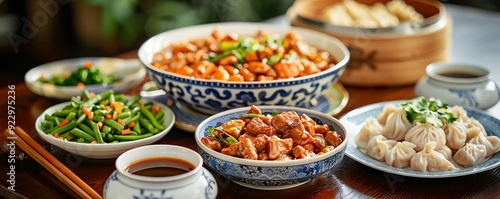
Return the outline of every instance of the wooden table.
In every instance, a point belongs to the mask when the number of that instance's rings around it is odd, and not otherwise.
[[[240,186],[214,173],[219,187],[218,198],[294,198],[298,195],[302,198],[363,197],[398,197],[415,196],[443,198],[472,197],[489,196],[500,191],[500,167],[482,173],[461,177],[441,179],[423,179],[408,177],[403,177],[382,172],[365,166],[345,156],[338,168],[319,177],[300,187],[279,191],[259,191]],[[15,165],[15,188],[17,193],[30,198],[74,198],[78,196],[36,162],[32,160],[18,161]],[[106,178],[115,170],[114,165],[115,158],[103,160],[87,159],[63,151],[54,146],[51,153],[98,192],[102,193]],[[15,84],[16,100],[16,125],[20,126],[30,134],[36,134],[34,126],[36,117],[46,108],[58,102],[46,98],[40,97],[28,90],[24,83]],[[346,107],[336,118],[360,106],[382,101],[405,99],[413,97],[413,85],[400,87],[388,88],[362,88],[345,86],[350,95],[350,99]],[[192,133],[173,128],[164,138],[157,142],[157,144],[171,144],[184,146],[196,150],[196,144]],[[8,170],[7,166],[1,166],[0,171],[0,179],[5,190]],[[2,98],[0,102],[1,107],[6,107],[6,99]],[[128,94],[137,94],[139,89],[132,89]],[[6,129],[6,122],[0,123],[0,129]],[[0,113],[0,118],[6,118],[6,111]],[[2,88],[0,93],[6,93],[8,89]],[[7,165],[4,160],[1,165]],[[4,189],[3,194],[7,194]],[[38,137],[38,141],[42,142]]]
[[[304,185],[295,188],[279,191],[261,191],[240,186],[213,172],[217,181],[219,188],[218,198],[272,198],[276,199],[283,198],[385,198],[389,197],[398,198],[465,198],[491,198],[500,196],[500,167],[484,172],[466,176],[440,179],[425,179],[393,175],[370,168],[352,160],[345,156],[340,165],[335,169],[316,178]],[[0,163],[0,196],[7,198],[77,198],[79,197],[34,160],[17,161],[15,165],[15,192],[6,190],[9,169],[5,160]],[[102,193],[105,181],[114,169],[114,159],[97,160],[84,158],[66,152],[54,146],[50,152],[98,192]],[[30,91],[24,83],[15,84],[15,123],[31,134],[36,134],[34,126],[36,117],[38,117],[44,109],[59,102],[38,96]],[[345,86],[350,95],[348,103],[344,110],[336,116],[338,118],[350,111],[361,106],[382,101],[408,99],[414,97],[414,85],[397,87],[368,88]],[[193,134],[175,128],[156,144],[171,144],[184,146],[197,150]],[[0,112],[0,131],[7,128],[7,100],[6,94],[9,88],[0,88],[0,94],[5,97],[0,98],[0,107],[4,110]],[[489,113],[500,119],[500,103],[487,111]],[[483,56],[492,59],[498,59],[497,50]],[[130,94],[139,94],[139,87],[126,92]],[[122,57],[134,57],[135,53],[123,55]],[[485,61],[480,56],[476,60]],[[453,48],[455,53],[461,49]],[[38,137],[36,140],[43,143]]]

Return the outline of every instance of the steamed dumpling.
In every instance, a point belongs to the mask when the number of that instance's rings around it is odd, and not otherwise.
[[[465,167],[469,167],[477,164],[481,162],[485,159],[487,152],[486,147],[483,145],[474,144],[470,143],[466,143],[466,145],[460,149],[455,153],[454,158],[455,162]]]
[[[452,149],[457,150],[461,148],[465,145],[467,136],[466,130],[468,129],[466,127],[462,122],[456,121],[452,123],[445,123],[443,129],[445,133],[446,141],[446,146],[447,146]]]
[[[424,17],[411,6],[406,4],[405,1],[401,0],[392,0],[387,3],[387,8],[392,14],[396,15],[400,22],[401,21],[407,21],[412,22],[419,23],[423,22],[424,18]]]
[[[487,136],[487,133],[483,125],[476,119],[471,117],[466,124],[467,124],[467,128],[469,128],[478,127],[483,135],[486,136]]]
[[[486,136],[487,140],[491,143],[492,148],[491,148],[492,150],[491,156],[492,155],[500,151],[500,138],[496,136]],[[489,157],[488,155],[487,157]]]
[[[365,150],[368,143],[368,142],[371,138],[377,135],[381,135],[383,127],[382,126],[374,117],[371,116],[366,119],[364,124],[356,136],[355,139],[357,146]]]
[[[385,125],[388,117],[388,116],[399,108],[394,105],[395,104],[386,104],[383,109],[383,111],[379,114],[377,118],[380,124]]]
[[[450,161],[446,159],[444,155],[434,150],[436,149],[437,143],[433,141],[430,142],[426,143],[424,149],[413,156],[410,161],[410,166],[413,170],[425,172],[426,171],[447,171],[457,169]]]
[[[468,123],[469,119],[468,114],[467,116],[467,111],[461,106],[456,105],[448,108],[448,112],[449,112],[453,114],[457,117],[457,121],[464,123]]]
[[[411,158],[417,153],[414,149],[416,145],[410,142],[402,141],[404,142],[399,142],[391,149],[387,152],[385,156],[385,160],[388,165],[400,168],[404,168],[409,166]]]
[[[344,1],[344,7],[345,5],[347,11],[353,19],[354,21],[355,26],[361,27],[372,28],[376,28],[378,25],[377,21],[374,19],[370,12],[370,8],[369,6],[365,4],[359,3],[356,1]]]
[[[348,12],[344,4],[333,4],[325,9],[324,14],[325,17],[333,24],[343,26],[354,26],[354,21],[353,19]]]
[[[432,141],[436,142],[436,149],[439,149],[445,146],[446,140],[444,130],[429,123],[421,124],[423,123],[418,123],[418,124],[409,130],[405,137],[405,141],[408,141],[413,143],[417,145],[415,149],[417,152],[423,150],[425,146],[427,143]]]
[[[478,127],[471,127],[473,128],[468,128],[466,131],[466,142],[468,142],[473,138],[477,137],[479,135],[483,135],[482,132],[482,130]]]
[[[480,145],[484,145],[486,148],[487,154],[486,152],[486,157],[488,157],[499,151],[500,151],[500,139],[496,136],[484,136],[480,131],[478,127],[473,127],[475,128],[470,129],[470,135],[474,137],[467,143],[477,144]]]
[[[393,112],[394,113],[389,114],[385,125],[382,131],[382,135],[383,135],[388,139],[400,141],[404,139],[406,134],[413,126],[407,119],[406,116],[406,111],[403,109],[398,109]]]
[[[445,145],[444,147],[443,145],[443,147],[439,149],[434,149],[439,153],[440,153],[444,155],[446,159],[451,160],[451,158],[453,153],[451,149]]]
[[[366,154],[371,157],[379,161],[385,161],[385,157],[387,152],[394,147],[397,143],[397,141],[393,140],[388,140],[382,135],[377,135],[369,140],[369,141],[366,148]]]
[[[371,7],[371,14],[378,23],[379,25],[379,27],[385,27],[394,26],[398,24],[399,23],[399,19],[396,16],[389,12],[384,4],[380,2],[376,3]]]

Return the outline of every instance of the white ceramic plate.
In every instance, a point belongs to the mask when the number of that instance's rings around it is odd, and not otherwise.
[[[356,135],[364,124],[365,119],[369,116],[374,116],[375,118],[382,112],[383,108],[386,104],[391,103],[397,106],[407,101],[387,101],[364,106],[351,111],[340,118],[340,121],[345,127],[349,136],[348,144],[346,150],[346,155],[352,159],[360,163],[372,168],[389,173],[404,176],[423,178],[442,178],[462,176],[468,175],[485,171],[496,167],[500,165],[500,153],[495,154],[483,162],[474,166],[466,168],[460,167],[460,169],[452,171],[434,172],[423,172],[411,170],[410,168],[398,168],[390,166],[383,162],[380,162],[363,153],[357,146],[354,139],[355,139]],[[489,136],[490,135],[500,136],[500,121],[481,110],[464,107],[467,111],[469,117],[473,117],[483,124]]]
[[[51,144],[76,155],[89,158],[98,159],[114,158],[117,157],[127,150],[137,147],[154,143],[165,136],[172,128],[176,117],[170,108],[160,103],[156,103],[162,106],[162,110],[165,112],[163,125],[166,129],[154,135],[143,139],[117,143],[101,144],[79,143],[58,139],[51,135],[48,135],[41,130],[41,123],[46,120],[44,118],[45,114],[51,114],[61,109],[69,104],[71,102],[64,102],[48,108],[38,117],[35,123],[35,127],[40,137]],[[146,102],[146,99],[141,101]]]
[[[83,57],[81,58],[69,59],[52,62],[41,65],[30,70],[25,75],[25,82],[30,90],[39,95],[54,99],[63,100],[67,100],[74,96],[80,96],[84,88],[91,92],[100,93],[110,89],[114,89],[115,93],[120,93],[129,88],[136,86],[142,82],[147,72],[138,59],[124,59],[100,57]],[[46,78],[50,78],[54,75],[68,74],[83,66],[86,61],[90,61],[94,64],[106,75],[113,75],[117,80],[116,82],[105,85],[88,85],[83,88],[78,88],[75,86],[57,86],[40,82],[39,79],[43,74]]]
[[[202,113],[184,104],[178,102],[174,102],[166,96],[163,90],[144,91],[150,89],[155,89],[156,87],[155,82],[149,82],[144,84],[143,91],[141,94],[144,98],[150,98],[155,101],[168,105],[173,111],[176,117],[175,127],[185,131],[194,133],[198,125],[204,120],[210,116],[204,113]],[[331,88],[324,90],[321,96],[316,99],[316,105],[310,109],[334,116],[344,109],[347,104],[349,97],[349,95],[341,83],[336,83]]]

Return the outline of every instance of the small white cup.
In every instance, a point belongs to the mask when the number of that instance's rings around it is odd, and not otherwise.
[[[422,77],[417,83],[415,89],[415,96],[423,96],[428,98],[433,97],[449,104],[473,107],[481,109],[487,109],[495,105],[500,99],[500,92],[497,84],[490,79],[490,73],[488,69],[478,65],[463,63],[447,63],[440,62],[436,63],[432,63],[426,67],[426,72],[427,76]]]
[[[202,157],[196,152],[190,149],[184,147],[172,145],[149,145],[132,149],[120,155],[115,162],[116,170],[108,178],[104,187],[104,198],[170,198],[174,199],[193,198],[216,198],[218,189],[216,182],[212,174],[202,167],[203,163]],[[135,161],[151,157],[170,157],[182,159],[192,163],[195,167],[194,169],[185,173],[177,175],[165,177],[151,177],[136,175],[125,171],[125,168]]]

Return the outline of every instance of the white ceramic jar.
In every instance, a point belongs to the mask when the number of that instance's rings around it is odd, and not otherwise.
[[[481,109],[487,109],[495,105],[500,100],[500,92],[498,86],[494,81],[490,80],[490,73],[488,69],[477,65],[462,63],[432,63],[426,67],[426,76],[422,77],[417,83],[415,89],[415,96],[423,96],[428,98],[433,97],[451,105],[458,105],[478,108]]]
[[[203,161],[200,155],[196,152],[190,149],[184,147],[171,145],[149,145],[129,150],[118,157],[115,163],[116,169],[108,178],[104,187],[104,198],[114,199],[127,198],[169,198],[174,199],[197,198],[209,199],[216,198],[218,189],[216,182],[213,175],[209,171],[202,167]],[[167,157],[183,159],[193,164],[194,169],[185,173],[166,177],[150,177],[132,174],[124,170],[133,163],[144,158]]]

